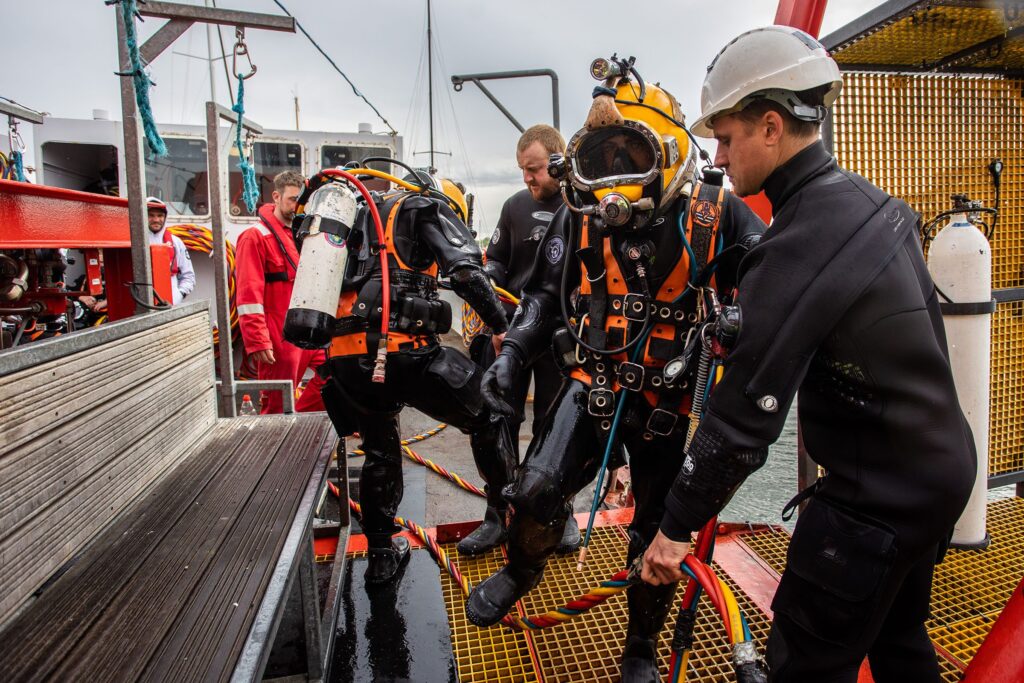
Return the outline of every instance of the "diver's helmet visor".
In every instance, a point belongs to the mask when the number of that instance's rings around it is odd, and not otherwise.
[[[623,125],[605,127],[594,130],[581,130],[571,139],[567,149],[570,179],[575,187],[584,191],[629,184],[646,185],[655,180],[661,171],[663,155],[661,141],[655,132],[641,122],[625,121]]]

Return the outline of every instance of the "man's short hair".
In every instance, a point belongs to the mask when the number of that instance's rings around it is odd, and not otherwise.
[[[780,104],[772,100],[766,99],[760,99],[753,102],[735,115],[747,125],[758,122],[767,111],[776,111],[784,120],[785,129],[797,137],[808,137],[819,134],[820,123],[798,119]],[[825,95],[831,87],[827,85],[795,93],[801,102],[809,106],[818,106],[823,104]]]
[[[284,192],[285,187],[290,186],[296,186],[302,189],[305,185],[305,178],[299,173],[293,170],[287,170],[281,172],[274,177],[274,190],[280,193]]]
[[[520,138],[517,144],[517,154],[520,154],[535,142],[539,142],[546,151],[550,154],[560,154],[564,153],[566,144],[564,139],[558,130],[551,126],[546,124],[537,124],[527,129]]]

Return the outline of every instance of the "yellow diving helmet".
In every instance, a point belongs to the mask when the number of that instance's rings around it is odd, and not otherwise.
[[[439,178],[440,189],[453,205],[453,209],[460,213],[460,217],[469,225],[469,208],[465,188],[462,183],[456,182],[447,178]]]
[[[692,180],[697,159],[683,124],[683,115],[676,99],[662,87],[643,82],[633,65],[633,58],[622,60],[614,57],[610,60],[597,59],[591,66],[591,74],[606,84],[595,89],[595,101],[586,125],[571,138],[567,147],[563,174],[582,202],[582,206],[570,204],[570,208],[598,216],[607,227],[615,229],[639,229],[647,225],[671,205]]]
[[[472,212],[472,194],[467,195],[463,183],[435,175],[436,171],[432,173],[431,169],[420,168],[415,170],[415,174],[407,174],[403,180],[421,186],[426,186],[434,197],[446,199],[451,208],[466,225],[471,228]]]

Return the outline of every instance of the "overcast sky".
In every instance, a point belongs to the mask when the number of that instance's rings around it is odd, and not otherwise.
[[[435,148],[454,155],[436,157],[441,172],[464,181],[479,196],[477,228],[484,236],[492,230],[504,198],[522,187],[514,156],[518,132],[473,84],[455,93],[449,79],[454,74],[545,68],[555,69],[560,79],[561,130],[567,140],[583,123],[594,84],[587,71],[592,58],[635,54],[638,71],[650,82],[659,82],[679,99],[689,121],[699,112],[699,91],[707,65],[723,45],[741,31],[773,22],[777,3],[771,0],[701,0],[612,2],[605,0],[521,0],[511,3],[482,0],[433,0]],[[0,94],[59,117],[88,118],[96,107],[120,116],[114,11],[100,0],[40,0],[4,3],[4,48],[10,58],[0,74]],[[406,160],[426,164],[427,156],[412,153],[428,150],[425,59],[426,0],[382,1],[281,0],[405,139]],[[251,30],[246,38],[259,73],[246,83],[246,115],[268,128],[294,128],[293,93],[298,95],[303,130],[355,131],[359,122],[370,122],[375,132],[386,131],[384,125],[301,35]],[[168,50],[154,62],[152,101],[158,123],[203,123],[203,103],[210,97],[207,63]],[[551,121],[551,88],[547,78],[490,82],[488,86],[524,126]],[[881,3],[877,0],[829,0],[821,32],[824,36]],[[172,51],[207,56],[207,30],[197,24],[174,44]],[[281,14],[273,0],[219,0],[218,7]],[[216,81],[218,100],[228,105],[226,85],[220,69]],[[139,29],[144,39],[163,22],[149,18]],[[222,31],[229,50],[234,37],[231,29]]]

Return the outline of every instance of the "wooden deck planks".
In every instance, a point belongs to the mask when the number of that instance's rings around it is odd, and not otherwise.
[[[176,390],[183,385],[197,385],[206,375],[203,358],[192,358],[139,390],[100,404],[82,413],[78,418],[54,429],[43,431],[38,438],[0,456],[0,475],[4,482],[5,495],[0,500],[0,539],[9,536],[28,518],[40,514],[60,497],[72,495],[82,482],[102,471],[134,444],[177,412]],[[195,419],[212,426],[213,414],[204,419],[198,414]]]
[[[236,452],[246,427],[238,421],[220,421],[207,441],[199,447],[159,486],[154,486],[124,515],[97,540],[97,548],[103,547],[105,552],[86,554],[44,592],[27,611],[11,624],[0,639],[0,669],[10,681],[46,680],[60,661],[53,653],[67,652],[93,624],[96,618],[132,577],[162,537],[163,532],[185,513],[198,494]]]
[[[0,624],[6,623],[45,580],[77,553],[145,488],[169,469],[216,421],[213,375],[208,338],[209,316],[205,310],[103,344],[0,376],[0,498]]]
[[[133,332],[129,328],[92,348],[50,353],[5,366],[0,378],[0,540],[0,668],[5,682],[56,680],[227,680],[232,674],[276,567],[311,477],[320,472],[335,440],[332,426],[323,414],[217,421],[208,312],[204,309]]]
[[[53,674],[59,680],[131,681],[136,679],[159,644],[230,530],[289,430],[287,420],[272,419],[247,433],[235,455],[197,497],[174,526],[164,531],[163,537],[129,583],[121,589],[81,640],[70,650]]]
[[[146,671],[145,680],[229,680],[272,574],[304,491],[320,458],[328,457],[334,437],[333,428],[324,416],[299,416],[288,437],[275,455],[265,476],[253,494],[226,541],[221,547],[162,647]]]
[[[145,384],[180,363],[205,351],[209,370],[208,383],[213,384],[212,360],[209,353],[209,318],[205,311],[172,324],[162,326],[89,350],[0,377],[0,424],[5,424],[0,436],[0,454],[24,442],[37,439],[41,434],[76,418],[84,409],[111,401],[123,393],[135,391],[140,384]]]
[[[102,529],[169,466],[179,461],[184,450],[202,437],[210,425],[196,419],[197,415],[210,415],[215,409],[215,392],[211,389],[180,405],[177,411],[164,422],[124,451],[124,456],[115,460],[106,469],[78,485],[73,495],[58,497],[47,509],[46,515],[35,516],[20,528],[18,533],[0,541],[0,584],[4,591],[0,596],[0,623],[5,623],[21,603],[50,576],[76,554]]]

